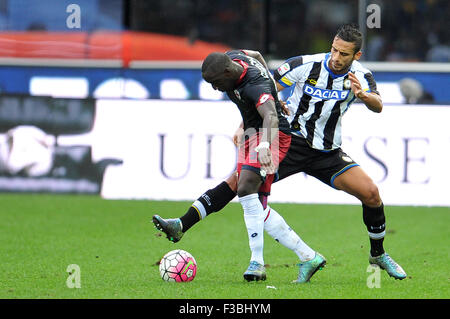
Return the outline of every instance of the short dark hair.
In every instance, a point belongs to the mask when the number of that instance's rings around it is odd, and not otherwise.
[[[211,71],[215,73],[221,72],[230,64],[231,60],[226,54],[218,52],[214,52],[210,54],[209,54],[204,60],[202,64],[202,73],[204,73],[208,71],[211,72]]]
[[[354,43],[355,47],[354,49],[354,53],[356,53],[361,50],[363,42],[363,38],[362,34],[359,30],[358,26],[355,24],[351,23],[349,24],[345,24],[341,26],[338,30],[336,34],[336,36],[345,41],[348,42]]]

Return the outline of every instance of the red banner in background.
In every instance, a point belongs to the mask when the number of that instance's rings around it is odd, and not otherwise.
[[[0,33],[0,57],[17,58],[47,58],[70,59],[115,59],[122,60],[124,67],[128,66],[129,61],[143,60],[164,61],[176,60],[180,61],[201,61],[210,53],[215,51],[224,52],[231,49],[224,45],[199,41],[191,42],[186,37],[140,32],[116,32],[102,31],[89,33],[85,32],[53,32],[31,31],[29,32],[6,32]]]

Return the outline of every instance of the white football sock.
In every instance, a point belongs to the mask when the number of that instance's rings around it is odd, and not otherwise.
[[[266,210],[264,211],[266,220],[265,219],[264,228],[268,234],[281,244],[291,250],[295,252],[299,258],[301,262],[304,262],[313,259],[315,256],[315,251],[310,248],[298,235],[295,231],[291,229],[282,216],[271,207],[267,206]]]
[[[251,261],[255,261],[263,265],[264,265],[263,251],[264,239],[264,218],[265,218],[263,206],[259,200],[259,196],[255,193],[238,198],[244,210],[244,218],[248,233],[249,244],[251,251]]]

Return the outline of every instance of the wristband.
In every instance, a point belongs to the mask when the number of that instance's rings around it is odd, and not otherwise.
[[[262,149],[269,149],[270,147],[270,143],[266,141],[262,142],[260,142],[258,146],[255,148],[255,152],[259,152]]]

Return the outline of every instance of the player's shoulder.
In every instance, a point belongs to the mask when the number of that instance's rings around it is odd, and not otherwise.
[[[360,62],[356,60],[355,59],[352,63],[351,67],[351,71],[357,73],[357,72],[361,72],[363,74],[371,74],[372,72]]]
[[[292,57],[288,59],[282,64],[277,68],[276,73],[281,76],[281,75],[285,75],[289,72],[295,70],[300,71],[305,68],[307,68],[310,63],[315,62],[319,62],[321,61],[325,58],[325,54],[320,54],[304,55],[300,55]]]
[[[304,55],[303,58],[304,63],[318,62],[322,62],[326,57],[326,53],[316,53],[318,54]]]
[[[380,94],[377,90],[376,82],[374,77],[371,71],[367,68],[363,66],[360,62],[355,60],[352,64],[350,71],[353,72],[360,81],[367,81],[368,91],[371,92],[375,93],[379,95]],[[363,83],[365,82],[360,82]]]

